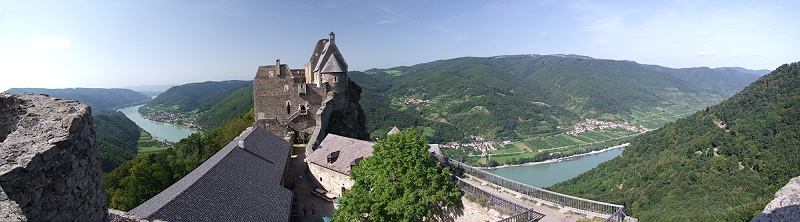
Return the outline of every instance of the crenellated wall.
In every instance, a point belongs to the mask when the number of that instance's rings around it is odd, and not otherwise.
[[[108,221],[108,206],[104,192],[98,151],[95,145],[95,131],[90,107],[73,100],[56,99],[45,95],[29,94],[0,94],[0,125],[5,130],[1,132],[3,140],[0,144],[0,205],[0,220],[23,221]]]

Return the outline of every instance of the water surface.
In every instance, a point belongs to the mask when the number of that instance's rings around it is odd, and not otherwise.
[[[572,178],[595,167],[600,164],[620,155],[625,147],[609,150],[604,152],[576,157],[571,160],[566,160],[558,162],[534,165],[519,166],[502,168],[487,171],[498,175],[522,183],[538,187],[546,187]]]
[[[184,127],[178,126],[162,123],[157,122],[146,119],[138,113],[138,108],[144,105],[140,105],[136,106],[132,106],[123,108],[119,110],[140,127],[146,131],[157,137],[162,138],[168,141],[172,142],[176,142],[182,139],[188,137],[190,134],[198,132],[197,131]]]

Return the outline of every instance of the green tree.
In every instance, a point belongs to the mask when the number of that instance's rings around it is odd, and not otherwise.
[[[462,208],[461,197],[461,192],[451,180],[448,168],[441,168],[437,159],[427,151],[427,141],[422,135],[414,133],[413,130],[407,129],[400,133],[389,136],[385,139],[379,141],[374,147],[373,155],[364,159],[350,174],[355,183],[350,193],[345,195],[341,208],[334,213],[335,221],[356,221],[365,219],[361,216],[366,213],[369,221],[421,221],[425,218],[445,218],[448,213]]]

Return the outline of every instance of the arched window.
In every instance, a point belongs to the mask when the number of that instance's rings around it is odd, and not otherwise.
[[[286,108],[287,114],[291,114],[291,106],[290,101],[287,101],[286,104]]]

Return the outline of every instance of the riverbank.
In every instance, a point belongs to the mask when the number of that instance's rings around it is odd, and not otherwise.
[[[182,139],[187,137],[193,133],[197,133],[198,131],[183,127],[154,121],[147,119],[142,115],[138,112],[138,108],[143,105],[139,105],[137,106],[132,106],[128,107],[118,110],[124,114],[141,128],[159,139],[157,140],[165,140],[172,143],[177,142]]]
[[[494,167],[475,167],[477,168],[487,170],[492,170],[502,168],[513,167],[528,166],[535,165],[552,163],[571,160],[575,159],[578,157],[592,154],[596,154],[604,152],[611,150],[626,147],[631,143],[625,143],[620,145],[619,145],[599,150],[575,155],[542,161],[525,163],[521,164],[505,165]]]

